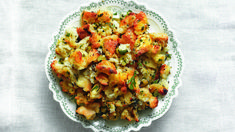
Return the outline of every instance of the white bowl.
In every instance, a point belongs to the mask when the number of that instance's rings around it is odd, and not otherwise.
[[[144,127],[149,126],[153,120],[155,120],[163,116],[167,112],[171,105],[173,98],[177,96],[179,86],[181,85],[180,75],[183,69],[183,56],[179,48],[179,43],[176,38],[169,26],[159,13],[154,12],[156,11],[151,10],[145,6],[136,3],[132,1],[128,2],[121,0],[103,0],[103,2],[93,3],[87,6],[81,6],[79,10],[73,12],[63,19],[63,20],[58,28],[59,29],[55,34],[49,46],[49,52],[46,58],[45,63],[46,74],[50,83],[49,84],[49,89],[53,92],[53,96],[56,101],[59,102],[61,107],[63,111],[68,117],[74,121],[81,123],[85,128],[90,128],[95,131],[130,131],[132,130],[137,131]],[[139,112],[140,116],[139,119],[140,119],[139,123],[134,121],[130,122],[123,120],[111,121],[107,121],[103,119],[93,120],[91,121],[87,120],[80,115],[77,115],[75,111],[76,109],[76,104],[73,97],[69,97],[66,93],[62,92],[57,79],[54,75],[50,66],[56,54],[55,53],[56,42],[64,32],[68,26],[79,26],[80,17],[82,10],[95,11],[102,8],[116,12],[126,12],[131,9],[134,12],[138,12],[142,11],[146,13],[148,20],[150,24],[150,31],[157,32],[163,32],[168,34],[169,38],[168,44],[170,48],[169,53],[173,55],[170,61],[166,62],[167,64],[172,66],[171,73],[167,80],[170,82],[167,95],[163,98],[159,100],[158,106],[152,110],[144,110]]]

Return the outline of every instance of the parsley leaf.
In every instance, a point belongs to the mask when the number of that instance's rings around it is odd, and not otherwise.
[[[66,37],[69,37],[71,34],[70,33],[66,33]]]
[[[132,11],[133,10],[128,10],[127,15],[129,15]]]
[[[166,54],[166,58],[172,59],[171,58],[172,55],[171,54]]]
[[[100,87],[97,85],[95,85],[92,89],[92,91]]]
[[[145,28],[146,27],[142,26],[141,30],[144,30]]]
[[[132,76],[130,80],[128,80],[128,84],[130,84],[130,85],[129,89],[132,90],[133,90],[136,85],[135,79],[136,73],[136,71],[135,71],[133,76]]]
[[[98,17],[102,17],[103,16],[103,12],[102,14],[99,14]]]
[[[152,83],[155,84],[159,83],[160,79],[161,78],[157,79]]]
[[[140,63],[136,63],[140,66],[142,66],[142,63],[138,62]]]

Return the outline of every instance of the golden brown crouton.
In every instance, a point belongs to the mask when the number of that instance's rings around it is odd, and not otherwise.
[[[108,85],[108,76],[105,74],[101,73],[97,75],[99,76],[96,77],[96,80],[98,80],[100,84],[104,85]]]
[[[100,62],[97,66],[96,64],[96,69],[100,72],[104,73],[108,75],[112,74],[116,74],[117,72],[115,66],[115,65],[110,62],[106,60],[102,60],[102,62]]]
[[[53,70],[59,78],[65,77],[66,78],[72,77],[71,76],[73,75],[71,69],[68,67],[62,64],[58,63],[57,59],[56,61],[55,59],[51,64],[52,71]]]
[[[88,54],[87,59],[87,63],[90,64],[92,62],[97,62],[98,58],[100,55],[97,51],[96,49],[92,49]]]
[[[149,108],[153,108],[157,107],[158,103],[158,101],[157,97],[154,97],[147,88],[141,88],[139,93],[137,94],[137,98],[142,101],[144,102],[149,106],[151,107]]]
[[[160,74],[161,78],[166,79],[170,73],[170,68],[171,70],[170,66],[169,66],[165,64],[163,64],[160,68]]]
[[[97,13],[98,22],[110,22],[113,16],[113,14],[109,11],[103,11],[99,10]]]
[[[108,36],[103,38],[104,42],[104,48],[106,56],[107,56],[111,57],[115,52],[116,47],[118,44],[118,39],[119,39],[117,35],[111,35],[113,36]]]
[[[85,69],[88,65],[88,62],[86,57],[84,56],[83,55],[81,51],[77,50],[78,51],[74,51],[73,54],[72,52],[69,58],[69,62],[75,66],[75,68],[77,68],[79,70]]]
[[[148,26],[147,17],[145,13],[141,11],[140,13],[136,14],[136,19],[134,23],[134,31],[136,35],[139,35],[145,33],[148,28]]]
[[[96,49],[100,47],[101,45],[102,47],[102,41],[101,36],[94,32],[92,32],[91,35],[90,39],[91,45],[91,47]]]
[[[81,87],[81,89],[82,87],[85,92],[86,90],[86,92],[91,90],[92,85],[90,81],[90,80],[83,76],[79,76],[77,82],[76,81],[77,86]]]
[[[76,94],[76,90],[74,86],[72,86],[74,85],[68,82],[69,81],[61,80],[63,81],[59,81],[61,82],[59,83],[61,87],[63,92],[66,92],[70,94],[71,95],[75,95]]]
[[[85,25],[81,27],[77,28],[77,30],[78,36],[80,40],[86,37],[91,35],[91,32],[89,28],[90,28],[90,25],[88,24],[86,25]]]
[[[77,94],[75,98],[76,99],[76,103],[79,105],[85,105],[83,104],[87,105],[89,102],[88,103],[87,97],[81,88],[78,88],[77,90]]]
[[[134,22],[136,18],[136,17],[135,13],[131,12],[130,14],[126,16],[122,21],[121,19],[120,26],[123,27],[128,28],[133,26]]]
[[[93,120],[95,118],[96,114],[97,113],[101,110],[99,110],[100,108],[100,104],[98,103],[91,103],[93,104],[89,104],[86,106],[80,106],[76,111],[77,113],[85,116],[87,120]]]
[[[151,33],[150,36],[151,37],[153,41],[160,43],[162,47],[167,47],[168,39],[168,35],[164,33]]]
[[[136,57],[137,57],[147,52],[151,49],[151,45],[150,45],[152,41],[149,35],[145,34],[143,35],[139,35],[135,43],[136,51]]]
[[[136,36],[133,31],[134,30],[128,29],[126,33],[123,35],[122,36],[120,40],[119,39],[119,43],[124,44],[130,44],[131,51],[132,50],[133,50],[136,39]]]
[[[97,13],[93,12],[83,11],[82,16],[82,23],[83,25],[87,24],[91,24],[96,22],[97,18]]]

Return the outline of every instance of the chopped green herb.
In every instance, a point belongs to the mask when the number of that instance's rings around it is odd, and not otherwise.
[[[156,70],[155,69],[153,76],[152,74],[152,79],[155,78],[156,74]]]
[[[161,78],[157,79],[152,83],[155,84],[159,83],[160,79]]]
[[[145,61],[145,64],[147,64],[147,61]]]
[[[66,37],[69,37],[71,34],[70,33],[66,33]]]
[[[136,63],[140,66],[142,66],[142,63],[138,62],[140,63]]]
[[[140,42],[143,42],[142,38],[141,40],[140,38]]]
[[[133,10],[128,10],[127,15],[129,15],[132,11]]]
[[[115,25],[111,23],[109,23],[109,25],[111,28],[115,28]]]
[[[82,43],[82,46],[81,44],[79,48],[80,48],[84,45]]]
[[[117,12],[116,12],[112,15],[117,15]]]
[[[82,106],[86,105],[83,103],[78,104],[81,106]]]
[[[63,61],[61,57],[59,60],[59,63],[63,64]]]
[[[106,60],[105,56],[101,55],[98,57],[98,61]]]
[[[103,16],[103,12],[102,14],[99,14],[98,17],[99,17]]]
[[[141,30],[145,30],[143,29],[146,27],[142,26]]]
[[[171,54],[166,54],[166,57],[170,59],[171,59],[172,54],[171,56]]]
[[[128,84],[130,84],[130,85],[129,89],[132,90],[133,90],[136,85],[135,79],[136,73],[136,71],[135,71],[133,76],[132,76],[130,80],[128,80]]]
[[[100,87],[97,85],[95,85],[92,89],[92,91]]]
[[[157,60],[160,61],[162,61],[162,59]]]
[[[128,51],[129,50],[119,50],[121,49],[118,50],[121,55],[125,55]]]

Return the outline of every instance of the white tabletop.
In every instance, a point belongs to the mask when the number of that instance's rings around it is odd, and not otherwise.
[[[185,58],[185,66],[182,78],[183,85],[179,89],[179,93],[177,98],[175,98],[169,111],[161,118],[153,122],[150,127],[141,129],[141,131],[156,132],[167,132],[178,131],[182,132],[201,131],[235,131],[235,26],[235,0],[229,0],[225,1],[221,0],[176,0],[172,1],[168,0],[137,0],[143,2],[152,8],[160,12],[164,15],[170,25],[175,31],[177,38],[182,43],[181,48]],[[62,0],[60,1],[36,0],[7,1],[0,1],[0,36],[1,40],[0,55],[0,78],[0,102],[1,106],[0,113],[0,131],[51,131],[55,132],[74,131],[90,131],[92,130],[83,128],[79,123],[76,123],[69,119],[62,111],[58,103],[53,100],[52,93],[48,88],[48,81],[45,74],[44,63],[45,58],[48,51],[48,44],[61,21],[64,16],[73,10],[77,9],[80,5],[88,2],[84,0]]]

